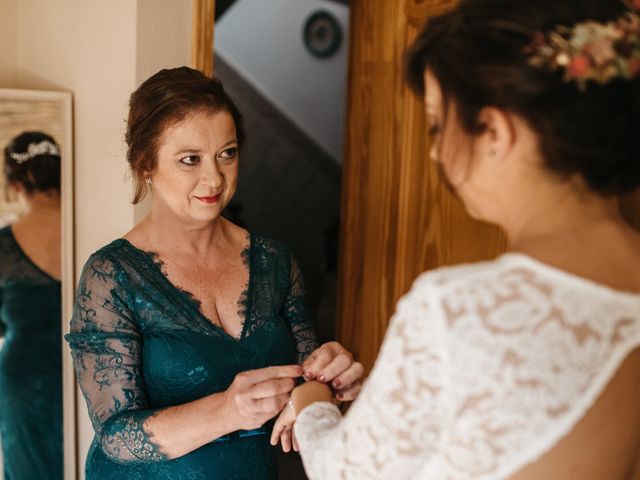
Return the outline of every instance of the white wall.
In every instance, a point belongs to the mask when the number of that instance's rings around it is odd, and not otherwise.
[[[60,90],[73,92],[74,98],[75,202],[76,237],[76,267],[78,274],[89,254],[129,230],[138,216],[130,202],[131,190],[125,157],[124,129],[129,94],[149,75],[161,68],[187,65],[190,60],[191,0],[39,0],[0,0],[0,87]],[[80,473],[93,434],[83,399],[79,403],[79,429]]]
[[[348,51],[349,10],[347,6],[321,0],[238,0],[224,15],[216,25],[215,34],[216,53],[253,84],[255,88],[331,155],[338,162],[342,161],[344,140],[344,121]],[[320,8],[332,12],[341,24],[343,32],[343,44],[332,57],[324,59],[315,58],[305,49],[302,38],[304,22],[310,14]]]
[[[17,40],[19,7],[19,3],[15,0],[0,0],[0,48],[2,48],[0,55],[0,85],[7,85],[14,82],[17,75],[17,71],[14,67],[17,61]]]

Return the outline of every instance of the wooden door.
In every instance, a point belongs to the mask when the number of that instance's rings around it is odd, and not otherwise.
[[[415,38],[426,18],[450,8],[454,2],[450,0],[356,0],[351,2],[351,39],[347,147],[344,164],[337,336],[367,368],[372,366],[397,300],[406,293],[419,273],[443,265],[492,258],[505,249],[505,237],[495,228],[472,220],[465,212],[460,202],[451,196],[440,180],[433,164],[428,159],[427,130],[422,102],[405,86],[403,63],[406,49]]]

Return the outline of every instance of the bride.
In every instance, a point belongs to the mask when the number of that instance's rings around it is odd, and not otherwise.
[[[445,177],[473,217],[500,225],[508,234],[509,252],[492,261],[435,270],[418,277],[409,293],[400,301],[375,366],[358,399],[345,417],[329,401],[330,393],[324,385],[308,382],[293,390],[288,408],[275,427],[272,440],[292,425],[310,479],[631,479],[640,449],[640,236],[618,214],[617,197],[640,186],[640,19],[637,10],[618,1],[579,0],[462,0],[454,10],[430,20],[410,52],[408,71],[412,85],[424,98],[432,139],[431,159],[441,166]]]

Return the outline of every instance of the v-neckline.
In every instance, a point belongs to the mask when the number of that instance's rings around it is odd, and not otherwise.
[[[246,337],[250,317],[251,299],[253,288],[253,276],[252,261],[254,245],[254,237],[252,233],[248,231],[249,243],[247,249],[243,250],[241,255],[247,252],[248,283],[246,292],[246,303],[242,329],[239,337],[235,337],[228,332],[220,325],[218,325],[209,319],[201,310],[202,301],[186,290],[175,285],[162,270],[161,266],[153,258],[153,252],[148,252],[137,247],[125,238],[118,239],[123,242],[136,252],[149,264],[153,267],[156,272],[180,300],[180,302],[195,312],[198,317],[212,329],[232,341],[238,343],[242,342]]]

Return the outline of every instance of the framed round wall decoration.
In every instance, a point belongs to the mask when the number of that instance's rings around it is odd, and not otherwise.
[[[326,58],[332,56],[339,48],[342,42],[342,29],[336,17],[331,13],[325,10],[318,10],[310,15],[305,22],[303,30],[303,39],[306,49],[314,56],[320,58]]]

